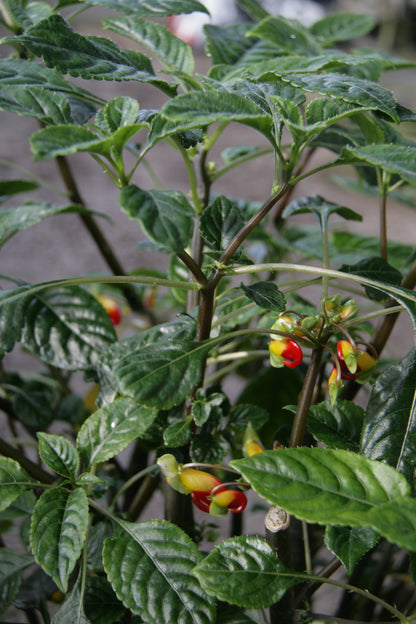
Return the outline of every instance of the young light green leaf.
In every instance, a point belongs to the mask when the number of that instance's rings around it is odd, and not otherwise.
[[[362,435],[361,446],[361,453],[371,459],[384,461],[405,475],[414,491],[416,487],[414,469],[414,460],[416,449],[416,404],[415,391],[416,365],[416,351],[412,349],[407,356],[397,363],[386,368],[378,377],[373,388],[368,402]]]
[[[106,0],[90,0],[89,4],[104,6],[123,13],[129,14],[131,13],[143,17],[161,17],[173,15],[186,14],[197,12],[209,13],[205,6],[197,0]]]
[[[61,487],[56,487],[44,492],[37,502],[32,516],[31,533],[31,548],[36,560],[46,573],[50,575],[64,594],[67,590],[69,577],[72,572],[81,553],[85,538],[88,524],[88,503],[86,493],[81,489],[77,489],[72,492]]]
[[[58,73],[39,64],[28,60],[18,59],[1,59],[0,64],[0,108],[5,111],[38,118],[44,123],[56,122],[60,114],[65,115],[59,123],[69,120],[68,119],[63,99],[69,103],[73,123],[83,124],[95,113],[95,104],[99,99],[86,91],[68,82]],[[58,111],[62,107],[62,113]]]
[[[170,251],[181,252],[188,244],[192,236],[194,211],[184,195],[178,191],[145,191],[133,184],[123,188],[119,198],[119,204],[122,209],[131,219],[139,221],[150,240]]]
[[[179,341],[174,342],[166,341],[151,345],[145,346],[138,352],[131,353],[114,365],[114,376],[118,383],[119,390],[122,395],[129,396],[139,403],[161,409],[167,409],[181,403],[185,398],[191,394],[200,377],[202,364],[211,347],[211,343],[199,343]]]
[[[416,147],[403,145],[391,144],[381,144],[377,145],[369,145],[355,148],[345,147],[341,156],[341,161],[350,162],[359,164],[362,163],[371,165],[382,169],[389,173],[398,175],[405,181],[412,185],[416,185]]]
[[[193,541],[178,527],[162,520],[154,520],[140,523],[121,522],[121,530],[117,536],[106,540],[103,552],[104,565],[108,578],[120,600],[134,613],[150,624],[159,624],[163,621],[179,624],[213,624],[215,617],[214,601],[210,599],[192,574],[192,570],[202,557]]]
[[[330,46],[339,41],[346,41],[366,35],[373,29],[375,25],[373,17],[369,14],[337,13],[329,14],[316,22],[310,27],[310,31],[316,38],[322,46]]]
[[[328,526],[325,535],[325,544],[329,550],[339,558],[344,566],[348,575],[352,574],[355,566],[364,554],[374,547],[379,539],[379,537],[375,531],[368,527],[350,527]]]
[[[396,108],[396,102],[391,92],[377,84],[371,81],[342,74],[328,72],[330,73],[320,74],[285,73],[280,76],[282,80],[296,87],[312,92],[330,96],[353,104],[357,104],[367,109],[370,108],[384,113],[390,117],[393,121],[398,122],[399,118]]]
[[[346,401],[338,399],[333,407],[329,401],[322,402],[316,405],[311,406],[307,424],[308,430],[318,441],[323,443],[328,447],[348,450],[358,452],[360,445],[360,438],[365,414],[364,409],[350,401]]]
[[[410,492],[409,485],[403,476],[389,466],[348,451],[307,447],[292,449],[280,449],[276,451],[267,451],[244,459],[231,461],[231,465],[242,473],[258,494],[273,504],[306,521],[319,523],[358,526],[362,525],[375,526],[367,519],[370,509],[379,509],[385,502],[394,501],[399,505]]]
[[[186,419],[173,423],[166,428],[163,433],[163,438],[165,446],[171,447],[173,448],[183,446],[188,443],[191,438],[191,431],[190,422]]]
[[[11,604],[17,594],[21,584],[22,572],[27,568],[34,563],[33,556],[21,553],[14,549],[1,547],[0,550],[0,614],[3,614]]]
[[[129,16],[106,18],[103,21],[104,27],[127,37],[148,49],[153,54],[170,68],[179,70],[188,74],[192,74],[194,67],[194,60],[191,48],[186,42],[178,38],[169,31],[166,27],[161,24],[143,19],[137,15],[129,15]]]
[[[97,153],[105,156],[109,156],[112,143],[110,138],[102,138],[90,130],[81,126],[69,125],[60,125],[42,129],[34,133],[30,139],[30,145],[36,161],[49,159],[78,152],[88,152]]]
[[[222,195],[218,195],[213,202],[206,207],[201,216],[200,223],[200,231],[203,237],[212,245],[215,250],[222,250],[227,247],[234,237],[241,229],[245,223],[243,215],[235,202]]]
[[[59,475],[69,479],[74,480],[79,470],[79,457],[77,451],[69,440],[60,435],[38,432],[37,436],[39,440],[39,455],[42,460],[48,467]]]
[[[0,511],[3,511],[24,492],[28,489],[32,488],[35,482],[15,460],[4,457],[0,457]]]
[[[143,435],[152,424],[158,412],[154,409],[141,406],[129,399],[119,399],[95,412],[83,423],[77,437],[77,448],[86,466],[93,466],[99,462],[103,462],[113,457],[123,450],[129,443]]]
[[[118,130],[127,126],[135,125],[138,119],[140,108],[138,101],[128,96],[119,96],[109,101],[102,111],[105,124],[105,130],[110,133],[114,133]]]
[[[0,211],[0,238],[4,236],[7,231],[19,231],[30,227],[39,223],[44,219],[50,216],[67,213],[90,214],[94,213],[81,205],[73,204],[62,206],[45,202],[29,202],[21,206],[11,209]]]
[[[286,298],[279,290],[277,285],[273,282],[258,282],[254,284],[248,285],[241,284],[240,287],[247,298],[256,303],[260,307],[267,310],[272,310],[278,312],[284,312],[286,305]]]
[[[22,35],[12,38],[4,38],[5,42],[20,43],[37,56],[42,56],[46,65],[50,67],[55,67],[59,72],[81,77],[85,79],[134,80],[152,84],[170,95],[176,94],[176,85],[157,78],[150,61],[145,55],[135,51],[121,49],[113,42],[104,38],[92,36],[83,36],[75,32],[60,15],[53,15],[31,27]]]
[[[279,601],[287,590],[301,580],[296,578],[295,573],[288,576],[289,571],[276,557],[271,547],[263,539],[253,536],[242,536],[229,539],[216,546],[211,553],[194,568],[193,573],[207,592],[226,602],[247,608],[267,607]]]
[[[79,580],[66,598],[59,610],[53,618],[51,624],[67,624],[71,621],[71,624],[91,624],[91,621],[85,616],[83,602],[84,597],[81,593],[80,584]]]
[[[301,23],[279,17],[274,17],[268,16],[250,30],[246,35],[263,39],[275,45],[278,53],[292,54],[291,53],[311,55],[318,54],[321,52],[320,46],[309,33],[307,29],[302,26]]]

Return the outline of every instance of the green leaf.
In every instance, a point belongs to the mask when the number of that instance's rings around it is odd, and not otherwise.
[[[11,180],[5,180],[0,181],[0,203],[2,203],[8,199],[12,196],[17,194],[24,193],[34,190],[38,189],[38,184],[32,180],[18,179]]]
[[[94,214],[84,206],[73,204],[62,206],[45,202],[29,202],[24,205],[11,209],[0,211],[0,237],[3,237],[7,231],[19,231],[33,226],[39,223],[46,218],[53,215],[69,213],[88,214]]]
[[[194,436],[190,445],[190,457],[193,462],[216,464],[220,464],[226,457],[230,450],[229,445],[224,439],[218,436],[215,436],[207,431],[203,430]]]
[[[162,520],[154,520],[140,523],[121,522],[121,529],[115,537],[106,540],[103,553],[104,566],[109,580],[120,600],[134,613],[150,624],[159,624],[165,620],[176,624],[212,624],[215,620],[215,608],[212,600],[206,594],[192,574],[192,570],[202,557],[193,541],[178,527]]]
[[[388,540],[401,546],[408,549],[411,552],[416,550],[416,499],[409,497],[386,503],[378,507],[371,509],[368,515],[369,523],[383,536]]]
[[[126,96],[120,96],[109,101],[102,111],[102,113],[105,125],[105,130],[111,133],[114,133],[123,127],[135,125],[137,121],[140,109],[139,103],[133,98]]]
[[[34,506],[37,500],[35,494],[31,491],[26,491],[22,494],[10,504],[7,510],[1,512],[0,517],[0,521],[9,520],[13,520],[17,518],[27,518],[32,514]]]
[[[93,413],[83,424],[77,436],[77,448],[86,466],[91,467],[98,463],[106,461],[119,453],[131,442],[142,435],[152,424],[156,417],[157,413],[155,409],[137,405],[134,401],[127,399],[119,399]]]
[[[119,199],[119,204],[123,211],[133,220],[139,221],[147,235],[151,240],[169,251],[182,252],[192,238],[194,212],[186,197],[179,191],[145,191],[134,185],[129,185],[122,189]]]
[[[361,37],[367,34],[376,26],[373,17],[369,14],[340,13],[328,14],[328,15],[316,22],[310,27],[310,31],[317,39],[322,46],[330,46],[339,41],[348,41],[355,38]]]
[[[325,539],[325,544],[329,550],[339,558],[344,566],[348,575],[352,574],[355,566],[361,558],[366,553],[375,546],[379,538],[373,529],[366,527],[356,527],[352,528],[348,527],[330,526],[326,528]]]
[[[70,441],[60,435],[38,432],[37,436],[39,440],[39,454],[42,461],[52,470],[65,478],[75,480],[77,474],[79,470],[79,457],[76,450]]]
[[[383,461],[394,467],[406,477],[414,490],[416,485],[414,472],[416,447],[416,405],[415,390],[416,368],[416,352],[413,348],[398,364],[387,367],[378,377],[370,395],[367,407],[362,434],[361,453],[371,459]]]
[[[321,50],[320,46],[303,26],[298,22],[280,17],[274,17],[268,16],[250,30],[247,34],[248,36],[257,37],[264,39],[277,47],[276,54],[293,54],[307,54],[305,55],[319,54]]]
[[[61,607],[52,620],[51,624],[67,624],[71,621],[71,624],[91,624],[92,620],[90,621],[86,616],[84,612],[83,599],[83,595],[81,594],[80,581],[78,581],[72,590],[67,596]]]
[[[72,122],[80,124],[84,123],[94,114],[97,98],[86,91],[66,81],[60,74],[37,63],[21,59],[1,59],[0,64],[0,108],[4,111],[37,118],[44,123],[50,123],[60,115],[60,108],[66,109],[62,98],[66,99],[71,109]],[[64,109],[65,119],[67,115]]]
[[[193,389],[200,379],[202,363],[211,347],[211,343],[197,343],[185,341],[167,341],[145,346],[136,352],[130,354],[115,364],[114,373],[121,394],[132,397],[137,402],[146,405],[166,409],[179,404],[192,393]]]
[[[4,511],[8,507],[25,491],[32,488],[35,482],[16,461],[5,457],[0,457],[0,511]]]
[[[127,14],[131,13],[143,17],[158,17],[191,13],[195,11],[201,12],[209,14],[205,6],[197,0],[105,0],[89,0],[89,4],[104,6]]]
[[[290,84],[295,87],[299,88],[312,92],[330,96],[353,104],[357,104],[365,108],[383,112],[396,122],[400,122],[396,108],[396,102],[391,92],[376,83],[344,74],[330,73],[320,74],[285,73],[280,76],[281,80]]]
[[[260,4],[259,0],[236,0],[238,6],[242,8],[244,12],[245,12],[255,21],[259,21],[269,15],[268,11]]]
[[[36,560],[46,573],[50,575],[61,590],[66,594],[69,577],[72,572],[81,553],[85,538],[88,524],[88,503],[86,493],[81,489],[77,489],[72,492],[60,487],[56,487],[43,493],[36,504],[32,518],[31,533],[31,548]]]
[[[311,406],[307,424],[309,432],[314,436],[316,440],[323,443],[329,447],[348,450],[358,452],[360,447],[360,439],[365,413],[363,409],[351,401],[346,401],[338,399],[334,406],[330,401],[322,402],[316,405]]]
[[[42,292],[34,296],[30,295],[3,305],[0,310],[0,345],[5,351],[9,351],[22,335],[23,344],[46,363],[68,370],[75,370],[89,368],[97,361],[99,354],[115,340],[115,332],[110,320],[101,305],[91,294],[79,287],[62,287]],[[53,334],[53,340],[49,339]]]
[[[78,152],[86,152],[97,153],[107,157],[110,153],[112,143],[109,138],[102,138],[90,130],[81,126],[69,125],[61,125],[42,129],[34,133],[30,139],[30,145],[36,161],[49,159]]]
[[[251,48],[256,40],[245,35],[250,29],[252,25],[243,23],[241,24],[235,24],[223,27],[211,24],[204,24],[204,33],[206,41],[206,52],[211,58],[213,65],[225,64],[226,65],[234,65],[244,53]]]
[[[256,303],[260,307],[267,310],[272,310],[278,312],[283,312],[286,307],[286,298],[279,290],[277,285],[273,282],[259,282],[246,286],[242,284],[239,286],[247,298]]]
[[[138,43],[146,48],[163,62],[171,69],[177,69],[188,74],[192,74],[194,67],[194,60],[192,51],[189,45],[171,33],[166,27],[161,24],[143,19],[137,15],[120,17],[106,18],[103,21],[104,27],[127,37]]]
[[[350,273],[389,284],[396,285],[400,285],[402,278],[400,271],[391,266],[382,257],[371,257],[360,261],[353,265],[342,265],[340,270],[347,273]],[[366,293],[369,298],[376,301],[383,301],[389,298],[386,291],[369,286],[365,286]]]
[[[167,427],[164,431],[163,435],[163,439],[165,446],[173,448],[183,446],[188,443],[191,438],[192,433],[191,430],[189,419],[185,419],[180,421],[173,423]]]
[[[218,605],[218,615],[216,624],[267,624],[263,609],[255,610],[245,610],[237,608],[235,605],[230,605],[226,603],[222,603]]]
[[[15,23],[13,30],[16,31],[22,31],[46,17],[52,13],[52,7],[44,2],[34,0],[36,1],[24,3],[9,1],[7,4],[7,11]],[[20,26],[21,28],[17,30],[16,25]]]
[[[14,411],[18,420],[27,426],[38,430],[47,428],[55,418],[56,414],[53,407],[59,402],[60,397],[60,393],[59,389],[49,377],[39,375],[33,378],[29,378],[20,385],[14,386],[11,390],[12,402]]]
[[[171,100],[163,107],[161,113],[168,121],[176,122],[180,130],[205,126],[215,122],[238,122],[254,128],[268,137],[271,137],[271,119],[258,105],[243,95],[230,92],[224,89],[202,91],[182,94]]]
[[[163,90],[169,95],[174,95],[176,91],[176,84],[157,79],[150,61],[145,55],[131,50],[123,50],[110,40],[101,37],[89,36],[83,36],[77,33],[58,15],[53,15],[48,18],[29,28],[24,34],[14,38],[4,38],[4,42],[21,44],[37,56],[41,56],[48,67],[55,67],[60,73],[68,73],[72,76],[87,79],[124,80],[136,80],[140,82],[149,83]]]
[[[200,219],[200,231],[203,237],[212,245],[215,250],[222,250],[226,248],[235,236],[245,224],[244,218],[236,203],[222,195],[218,195],[215,199],[203,212]]]
[[[416,185],[416,147],[393,144],[382,144],[378,145],[369,145],[355,148],[347,147],[344,148],[341,156],[341,161],[366,164],[381,168],[389,173],[398,175],[405,181],[412,185]]]
[[[339,205],[329,201],[318,195],[307,197],[302,197],[291,202],[285,209],[283,213],[283,218],[287,218],[291,216],[300,214],[311,213],[315,215],[320,223],[325,226],[327,223],[329,218],[332,214],[336,214],[347,220],[362,221],[362,216],[347,207]]]
[[[0,550],[0,614],[3,614],[5,610],[9,607],[17,594],[20,587],[22,572],[28,567],[34,563],[34,559],[31,555],[27,555],[10,548],[2,548]]]
[[[239,431],[245,431],[249,423],[250,423],[255,430],[259,430],[269,419],[269,414],[266,410],[256,405],[238,403],[231,408],[229,415],[229,422],[231,427]]]
[[[200,563],[196,566],[193,572],[208,593],[214,595],[221,600],[247,608],[267,607],[279,601],[289,588],[301,580],[292,575],[285,576],[289,571],[276,557],[272,549],[263,539],[253,536],[242,536],[229,539],[216,546],[210,554]]]
[[[386,502],[395,501],[397,505],[401,504],[404,497],[408,496],[410,488],[405,478],[389,466],[348,451],[319,448],[298,448],[267,451],[248,458],[232,461],[231,465],[242,473],[258,494],[271,503],[304,520],[321,524],[332,524],[358,526],[362,525],[375,526],[368,519],[370,510],[379,509]]]
[[[121,622],[126,609],[117,598],[109,582],[103,577],[88,576],[86,582],[84,601],[85,613],[93,624],[113,624],[116,622]]]

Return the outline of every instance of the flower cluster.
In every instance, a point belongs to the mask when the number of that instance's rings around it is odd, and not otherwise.
[[[240,490],[232,488],[232,484],[226,484],[212,474],[190,466],[179,464],[174,456],[170,454],[165,454],[159,458],[157,462],[169,485],[178,491],[184,494],[191,494],[193,502],[199,509],[216,517],[225,516],[228,512],[235,513],[239,513],[243,511],[247,503],[246,495]]]

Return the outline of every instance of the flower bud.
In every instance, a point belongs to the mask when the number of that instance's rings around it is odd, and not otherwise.
[[[329,319],[333,322],[338,322],[340,318],[340,314],[342,309],[341,302],[341,297],[340,293],[335,295],[326,297],[324,301],[324,308],[327,315]]]
[[[367,382],[370,378],[377,363],[376,359],[371,355],[367,352],[362,350],[358,350],[357,361],[357,382],[362,384]]]
[[[121,309],[118,303],[113,298],[106,295],[99,295],[97,298],[98,300],[104,308],[108,315],[113,325],[116,326],[120,324],[122,319]]]
[[[357,365],[358,351],[349,341],[345,340],[340,340],[337,344],[337,355],[340,362],[344,362],[348,372],[352,374],[355,374],[357,370]]]
[[[291,368],[295,368],[302,362],[303,356],[302,349],[293,339],[284,337],[275,340],[274,339],[269,343],[270,361],[272,367],[280,368],[284,366]]]
[[[338,372],[336,366],[332,370],[330,375],[328,379],[328,390],[331,402],[331,405],[334,405],[337,399],[338,395],[341,390],[343,386],[342,380],[338,376]]]
[[[264,448],[258,439],[259,437],[257,433],[249,422],[245,431],[243,445],[243,452],[244,456],[249,457],[264,451]]]
[[[340,318],[341,320],[345,320],[352,317],[358,311],[358,307],[354,300],[352,299],[351,299],[346,302],[342,306],[340,314]]]

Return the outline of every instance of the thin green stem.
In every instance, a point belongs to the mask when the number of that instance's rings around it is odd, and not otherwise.
[[[175,144],[175,147],[179,150],[182,155],[184,161],[188,176],[190,187],[190,192],[196,213],[200,215],[203,209],[203,205],[199,196],[198,189],[198,185],[192,161],[189,156],[185,149]]]
[[[326,269],[330,268],[329,252],[328,231],[327,222],[325,218],[321,219],[322,252],[323,268]],[[328,295],[328,284],[329,280],[327,276],[322,276],[321,292],[322,310],[323,312],[323,304],[324,300]]]
[[[4,166],[9,168],[20,172],[26,176],[31,178],[35,182],[41,186],[49,190],[62,197],[67,197],[67,194],[54,185],[49,182],[49,181],[27,169],[17,164],[8,161],[4,159],[0,159],[0,165]]]
[[[203,149],[207,152],[210,150],[227,127],[229,124],[228,120],[220,123],[214,131],[204,139]]]
[[[341,165],[338,160],[335,160],[315,168],[308,171],[303,174],[293,177],[290,181],[291,185],[296,185],[301,181],[321,171],[334,167]]]
[[[397,314],[403,311],[403,306],[391,306],[393,307],[386,308],[362,315],[348,321],[343,322],[342,327],[346,328],[362,324],[372,320],[382,318],[389,315],[393,314]]]
[[[155,477],[160,470],[157,464],[153,464],[140,471],[127,480],[115,495],[111,503],[110,510],[114,510],[116,504],[119,499],[125,492],[127,490],[139,480],[145,476],[153,473]]]
[[[242,360],[264,358],[269,356],[269,352],[265,350],[253,350],[249,351],[241,351],[221,354],[217,356],[207,358],[207,365],[216,364],[224,362]]]

